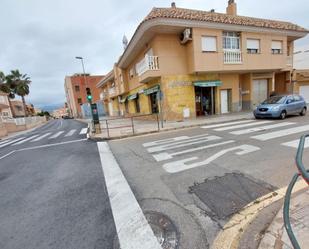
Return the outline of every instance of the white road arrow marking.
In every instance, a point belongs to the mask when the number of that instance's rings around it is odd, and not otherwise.
[[[207,165],[227,153],[232,151],[239,150],[241,150],[235,153],[237,155],[243,155],[260,150],[260,148],[255,146],[243,144],[245,145],[243,145],[238,146],[227,149],[222,150],[203,161],[189,164],[184,164],[186,163],[198,159],[198,157],[193,157],[169,163],[164,164],[163,167],[168,173],[175,173],[194,168]]]

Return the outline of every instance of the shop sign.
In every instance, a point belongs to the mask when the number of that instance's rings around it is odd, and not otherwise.
[[[192,86],[192,82],[190,81],[173,81],[169,83],[168,86],[170,88],[183,87],[188,86]]]

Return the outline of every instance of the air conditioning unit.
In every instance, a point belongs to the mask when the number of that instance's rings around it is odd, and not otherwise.
[[[181,44],[186,44],[187,42],[192,40],[192,29],[190,28],[186,28],[183,32],[180,37]]]

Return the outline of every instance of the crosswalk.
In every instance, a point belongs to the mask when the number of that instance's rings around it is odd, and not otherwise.
[[[40,134],[35,134],[28,137],[22,136],[22,137],[7,139],[0,141],[0,148],[2,148],[8,146],[15,146],[27,143],[27,142],[32,143],[39,142],[37,141],[42,141],[43,139],[47,139],[48,143],[54,139],[59,138],[62,136],[65,138],[69,138],[75,134],[82,135],[86,134],[88,130],[87,128],[83,128],[77,134],[77,130],[78,129],[72,129],[68,131],[60,130],[62,131],[52,132],[48,132]]]
[[[235,121],[204,126],[201,127],[202,129],[211,130],[218,132],[228,132],[229,134],[237,136],[242,135],[250,135],[249,139],[257,140],[262,142],[282,138],[286,138],[288,139],[290,135],[298,135],[300,136],[304,133],[309,133],[309,125],[304,125],[298,124],[294,122],[272,121],[268,120],[264,121],[250,120],[241,120],[239,121]],[[298,147],[298,140],[286,141],[288,142],[281,143],[281,145],[296,148]],[[309,148],[309,141],[306,141],[305,148]],[[257,132],[259,134],[253,134]]]

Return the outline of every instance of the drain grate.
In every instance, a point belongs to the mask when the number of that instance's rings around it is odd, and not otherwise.
[[[204,182],[190,187],[190,192],[195,194],[204,204],[208,206],[215,215],[220,219],[224,219],[237,212],[241,210],[245,206],[256,199],[270,192],[274,191],[273,187],[266,183],[256,181],[249,178],[241,174],[235,173],[228,173],[221,177],[216,177],[215,179],[207,180]]]

